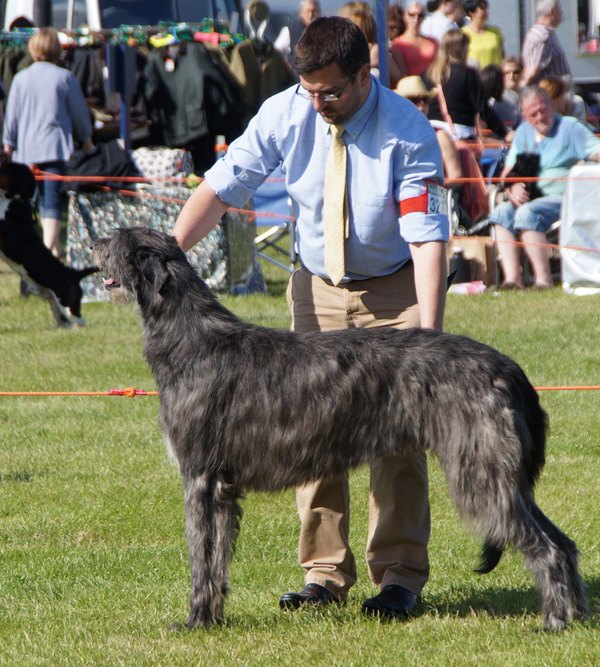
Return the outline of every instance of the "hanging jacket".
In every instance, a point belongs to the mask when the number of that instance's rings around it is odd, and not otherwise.
[[[239,99],[229,83],[215,65],[214,61],[200,43],[182,43],[178,56],[169,63],[167,49],[160,49],[150,53],[143,71],[142,89],[148,112],[157,114],[165,145],[172,147],[180,147],[209,134],[230,134],[235,124],[239,125]]]
[[[296,75],[290,69],[281,53],[275,49],[272,43],[255,39],[251,39],[240,43],[235,46],[232,53],[230,68],[240,85],[242,92],[242,99],[244,107],[245,124],[254,116],[263,102],[269,97],[297,83]]]

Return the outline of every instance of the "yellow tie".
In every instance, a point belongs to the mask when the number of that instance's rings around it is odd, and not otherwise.
[[[346,146],[343,140],[344,126],[331,124],[332,142],[327,161],[325,177],[324,206],[323,218],[324,222],[324,260],[325,268],[330,278],[335,285],[339,284],[345,275],[344,252],[345,226],[346,178]]]

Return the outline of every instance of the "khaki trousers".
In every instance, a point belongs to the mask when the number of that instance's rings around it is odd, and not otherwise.
[[[377,587],[396,583],[419,595],[428,579],[429,569],[427,546],[430,534],[430,519],[426,455],[414,455],[407,457],[389,457],[373,463],[370,468],[369,522],[366,556],[370,577]],[[412,264],[389,276],[345,283],[337,287],[302,268],[295,272],[289,282],[287,296],[292,318],[292,329],[299,332],[322,331],[358,327],[384,327],[409,328],[420,324]],[[344,473],[296,489],[297,502],[301,523],[299,547],[299,561],[305,572],[306,583],[316,583],[324,586],[337,596],[345,598],[349,589],[357,581],[356,562],[348,544],[350,508],[348,474]]]

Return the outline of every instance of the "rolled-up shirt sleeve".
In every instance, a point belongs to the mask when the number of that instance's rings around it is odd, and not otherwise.
[[[401,145],[402,157],[396,161],[395,173],[396,183],[396,196],[401,212],[400,225],[403,238],[409,243],[436,241],[449,241],[449,225],[446,207],[443,165],[439,145],[433,129],[428,127],[420,142],[409,146]]]
[[[205,179],[220,199],[231,206],[240,207],[252,197],[265,180],[280,165],[281,159],[264,121],[261,124],[259,117],[255,116],[251,121],[245,133],[231,144],[225,156],[216,162],[214,166],[205,173]]]

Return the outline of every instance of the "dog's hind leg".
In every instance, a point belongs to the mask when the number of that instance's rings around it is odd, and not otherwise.
[[[588,604],[585,584],[578,570],[578,560],[579,552],[574,542],[549,520],[537,505],[533,503],[530,509],[532,516],[537,523],[546,533],[557,547],[564,555],[566,572],[566,596],[569,616],[581,620],[588,612]]]
[[[544,629],[550,631],[562,630],[566,628],[572,615],[572,558],[576,552],[575,545],[545,517],[539,508],[535,512],[535,519],[531,512],[533,500],[527,501],[523,498],[523,503],[514,517],[512,541],[515,547],[523,553],[526,565],[533,577],[542,599],[542,611],[544,618]]]
[[[238,502],[239,496],[232,485],[224,481],[220,476],[208,475],[184,477],[186,526],[188,541],[191,575],[190,613],[186,627],[210,627],[214,622],[223,623],[225,598],[229,590],[229,563],[239,528],[239,520],[242,512]]]

